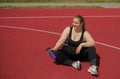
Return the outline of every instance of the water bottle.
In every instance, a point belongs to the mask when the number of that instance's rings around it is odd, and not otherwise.
[[[53,51],[51,50],[49,49],[51,48],[47,48],[46,50],[52,59],[56,59],[56,57]]]

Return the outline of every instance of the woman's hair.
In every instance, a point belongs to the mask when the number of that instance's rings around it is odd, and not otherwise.
[[[83,23],[82,28],[83,29],[85,30],[85,22],[84,17],[80,15],[76,15],[75,17],[74,15],[74,18],[78,18],[81,24],[82,23]]]

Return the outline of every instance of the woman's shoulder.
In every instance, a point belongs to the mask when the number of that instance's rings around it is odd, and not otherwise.
[[[68,32],[68,34],[70,30],[70,26],[66,26],[68,27],[65,27],[64,31]]]
[[[85,31],[84,30],[85,34],[90,34],[90,32],[86,30]]]
[[[90,34],[86,29],[84,32],[85,36],[86,34]]]
[[[70,26],[68,26],[66,27],[65,28],[63,32],[67,33],[68,35],[70,31]]]
[[[71,26],[67,26],[66,28],[65,26],[65,29],[70,30]]]
[[[90,32],[86,31],[84,33],[84,37],[86,37],[91,36]]]

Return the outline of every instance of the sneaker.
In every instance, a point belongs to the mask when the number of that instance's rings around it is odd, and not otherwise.
[[[95,76],[99,76],[98,75],[97,67],[95,66],[90,66],[88,70],[88,72]]]
[[[73,63],[72,66],[77,69],[80,70],[81,68],[80,61],[77,61]]]

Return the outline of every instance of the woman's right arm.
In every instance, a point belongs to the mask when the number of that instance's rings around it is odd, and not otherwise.
[[[66,27],[63,31],[59,39],[54,47],[55,48],[50,49],[54,51],[55,51],[59,49],[65,42],[69,35],[70,27]]]

